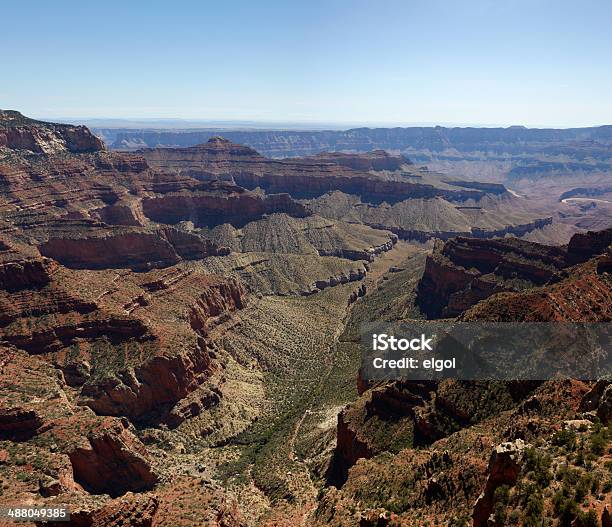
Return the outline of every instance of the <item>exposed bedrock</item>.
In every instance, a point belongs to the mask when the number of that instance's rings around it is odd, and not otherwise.
[[[547,217],[538,219],[524,224],[510,225],[500,229],[490,230],[474,228],[470,231],[463,232],[451,231],[425,231],[414,229],[405,229],[375,224],[367,224],[372,227],[390,230],[394,233],[401,239],[425,242],[431,239],[437,239],[448,240],[460,236],[468,236],[485,239],[499,237],[503,237],[509,234],[517,236],[521,236],[537,229],[540,229],[548,225],[552,224],[552,217]]]
[[[511,234],[509,235],[521,236],[539,228],[540,229],[552,223],[553,217],[547,217],[534,220],[534,221],[523,224],[513,225],[509,225],[501,229],[489,230],[476,228],[472,229],[471,236],[482,238],[489,238],[502,237]]]
[[[74,153],[98,151],[104,149],[104,143],[95,136],[84,126],[79,126],[41,122],[25,117],[17,111],[6,111],[0,110],[0,147],[5,147],[16,150],[28,150],[36,153],[51,154],[69,151]]]
[[[92,216],[109,225],[135,226],[139,226],[143,225],[146,219],[143,215],[137,204],[118,203],[109,205],[97,210],[92,211]]]
[[[211,241],[185,231],[172,228],[162,228],[157,231],[161,238],[167,241],[173,248],[181,260],[196,260],[212,256],[224,256],[229,254],[229,249],[225,247],[220,247]]]
[[[530,319],[572,320],[581,313],[590,320],[606,320],[608,293],[606,263],[607,255],[600,256],[589,265],[585,265],[569,276],[566,270],[577,262],[584,262],[608,250],[612,235],[612,228],[604,231],[573,235],[568,247],[553,247],[511,238],[486,240],[462,237],[436,243],[433,253],[427,258],[425,270],[417,288],[417,303],[429,318],[457,316],[481,301],[499,292],[514,293],[519,296],[499,297],[496,306],[482,305],[469,316],[495,320],[502,315],[504,309],[517,320]],[[548,291],[535,290],[526,292],[522,290],[551,284]],[[588,309],[588,301],[593,306]]]
[[[84,269],[97,269],[129,267],[139,269],[143,269],[168,266],[178,263],[179,257],[169,242],[152,232],[129,232],[117,233],[109,232],[102,235],[74,238],[52,238],[38,247],[41,253],[58,261],[69,268]]]
[[[236,227],[242,226],[249,222],[261,218],[264,214],[284,213],[298,218],[308,216],[311,212],[303,205],[296,202],[287,194],[274,194],[263,197],[249,192],[237,193],[226,196],[217,196],[206,193],[193,192],[188,194],[182,193],[171,193],[156,197],[143,199],[142,205],[144,214],[150,219],[159,223],[174,224],[184,221],[190,221],[200,227],[212,227],[225,223],[230,223]]]
[[[11,344],[32,354],[51,353],[69,346],[78,340],[82,341],[87,340],[92,341],[104,338],[111,343],[116,344],[130,340],[141,341],[151,339],[147,326],[139,320],[126,317],[113,316],[106,318],[95,318],[72,323],[60,324],[47,327],[38,331],[19,333],[15,332],[3,335],[4,339]]]
[[[474,268],[482,274],[496,272],[502,276],[509,278],[515,274],[534,283],[539,284],[545,283],[555,276],[556,271],[564,266],[565,251],[561,248],[548,246],[516,239],[507,239],[482,240],[467,238],[455,238],[442,245],[441,254],[457,265],[467,268]]]
[[[353,291],[349,297],[348,302],[349,305],[355,302],[360,298],[365,296],[367,291],[366,286],[365,284],[361,284],[359,288]]]
[[[348,175],[335,174],[325,175],[311,175],[300,173],[289,175],[274,173],[268,173],[261,175],[250,173],[242,173],[233,176],[234,181],[239,185],[248,189],[261,188],[268,192],[278,192],[287,193],[296,198],[315,198],[332,191],[339,191],[349,194],[359,196],[363,202],[378,203],[385,201],[390,204],[412,198],[431,198],[439,196],[455,201],[464,201],[470,199],[480,199],[485,193],[475,190],[446,190],[437,188],[432,185],[382,179],[366,174],[356,172]]]
[[[33,410],[18,407],[8,408],[4,408],[0,407],[0,438],[16,441],[26,440],[36,435],[37,431],[43,424],[42,418]]]
[[[567,261],[571,265],[578,263],[584,262],[593,256],[601,254],[605,252],[612,242],[612,228],[606,230],[597,232],[593,231],[589,231],[585,233],[578,233],[572,236],[568,245]]]
[[[580,408],[583,411],[594,411],[605,426],[612,420],[612,381],[609,379],[600,379],[590,391],[583,396]]]
[[[153,167],[165,170],[178,171],[182,174],[204,180],[218,179],[233,180],[237,185],[252,190],[260,187],[269,193],[287,193],[296,198],[313,198],[335,190],[360,196],[363,202],[379,203],[383,201],[394,203],[410,198],[429,198],[439,196],[452,200],[480,199],[486,193],[475,188],[441,189],[428,184],[386,179],[367,170],[397,170],[404,162],[402,156],[393,156],[379,151],[368,154],[328,154],[319,157],[277,160],[264,157],[251,148],[233,143],[220,137],[213,137],[206,143],[187,148],[144,149],[141,153]],[[366,170],[356,167],[361,164]]]
[[[188,315],[191,326],[197,335],[195,344],[186,351],[173,354],[169,351],[165,354],[153,357],[139,366],[125,370],[107,378],[96,380],[84,385],[81,391],[81,402],[93,409],[96,413],[104,415],[127,416],[135,420],[154,421],[164,420],[173,406],[201,385],[210,375],[216,367],[212,359],[210,351],[213,345],[204,338],[215,318],[242,308],[246,302],[246,294],[242,284],[235,279],[230,278],[205,286],[195,304],[189,308]]]
[[[348,475],[348,471],[359,459],[363,458],[370,459],[374,454],[373,449],[368,443],[366,437],[359,437],[356,432],[345,419],[345,413],[343,410],[338,416],[336,439],[336,449],[334,453],[331,470],[328,476],[329,483],[340,486],[345,482]]]
[[[461,315],[461,319],[466,321],[483,320],[494,322],[512,321],[531,322],[561,321],[576,322],[612,322],[612,275],[608,272],[600,272],[599,262],[605,257],[595,257],[585,263],[566,269],[567,277],[556,283],[520,292],[508,292],[493,296],[473,306]]]
[[[487,240],[458,237],[443,243],[437,241],[432,255],[427,258],[425,271],[419,283],[417,293],[417,302],[425,314],[431,318],[443,316],[457,316],[471,306],[495,293],[505,291],[513,291],[524,285],[536,286],[560,279],[560,271],[565,265],[566,250],[559,247],[551,247],[512,238]]]
[[[412,430],[414,421],[418,411],[416,407],[424,405],[431,397],[430,391],[436,388],[432,383],[390,383],[384,386],[374,388],[363,395],[355,402],[347,406],[339,413],[337,425],[337,441],[333,460],[327,476],[328,482],[340,487],[347,478],[349,469],[361,458],[370,458],[384,450],[395,440],[401,437],[407,442],[406,435],[407,429]],[[386,426],[392,422],[391,429]],[[380,430],[386,432],[381,435]]]
[[[12,259],[5,261],[0,260],[0,288],[10,292],[28,288],[41,287],[49,283],[51,279],[51,274],[56,265],[53,261],[46,258],[25,257]]]
[[[246,291],[241,282],[234,278],[227,278],[227,279],[205,287],[196,302],[191,308],[189,318],[192,329],[197,332],[199,336],[205,336],[210,326],[211,320],[224,313],[229,313],[244,308],[246,304]]]
[[[331,163],[350,168],[354,170],[367,172],[370,171],[393,171],[400,170],[403,165],[412,165],[412,162],[407,158],[401,155],[394,155],[389,153],[384,150],[374,150],[369,152],[361,153],[323,152],[305,160],[316,160]]]
[[[159,507],[159,498],[151,494],[130,494],[110,501],[98,508],[71,509],[70,522],[71,527],[152,527]],[[47,527],[64,527],[66,522],[39,522],[36,526]]]
[[[473,512],[473,527],[489,526],[488,520],[493,511],[493,507],[495,502],[495,493],[496,489],[503,485],[514,486],[521,471],[525,448],[529,445],[525,445],[524,440],[518,439],[512,442],[508,442],[497,445],[493,450],[489,462],[487,470],[487,479],[483,493],[481,494],[475,504]]]
[[[348,273],[344,273],[315,281],[311,286],[311,288],[301,293],[304,297],[321,291],[329,287],[334,287],[338,285],[363,280],[367,274],[367,269],[365,265],[355,269],[351,269]]]
[[[205,342],[201,341],[190,352],[169,356],[157,356],[138,367],[120,372],[112,376],[84,385],[81,391],[81,401],[100,415],[126,416],[136,420],[160,420],[174,404],[198,387],[210,374],[214,368]]]
[[[74,480],[92,493],[101,494],[105,493],[115,497],[122,495],[129,491],[138,492],[152,489],[158,481],[158,477],[151,466],[148,453],[142,443],[132,434],[124,421],[120,420],[105,420],[105,424],[90,432],[87,436],[87,444],[78,446],[68,453],[73,468]]]
[[[368,389],[367,382],[359,377],[358,382],[361,395],[356,401],[345,407],[338,417],[337,442],[334,458],[328,476],[329,483],[342,485],[355,462],[361,458],[370,458],[384,452],[415,445],[429,445],[500,411],[509,409],[539,386],[540,382],[516,382],[512,383],[455,381],[450,379],[443,381],[393,381]]]
[[[473,181],[450,180],[446,182],[453,186],[479,190],[491,194],[503,194],[507,191],[506,187],[502,184],[485,182]]]
[[[424,313],[430,318],[434,318],[442,316],[452,316],[451,312],[460,311],[497,292],[504,290],[494,282],[488,282],[480,279],[477,272],[470,270],[460,269],[436,257],[428,257],[426,261],[425,272],[419,283],[417,302]]]
[[[39,249],[42,254],[58,261],[68,268],[83,269],[130,268],[134,270],[145,270],[173,265],[184,259],[189,260],[228,254],[228,249],[218,247],[211,242],[196,235],[169,228],[163,228],[156,231],[128,230],[119,229],[100,232],[89,236],[70,238],[53,238],[40,245]]]
[[[332,250],[318,250],[320,256],[334,256],[351,260],[365,260],[370,262],[374,261],[375,256],[392,249],[398,239],[397,235],[391,233],[389,241],[383,244],[372,247],[368,249],[358,250],[354,250],[343,248]]]

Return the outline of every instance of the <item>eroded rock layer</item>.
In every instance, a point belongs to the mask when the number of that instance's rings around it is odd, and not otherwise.
[[[475,304],[497,293],[521,291],[533,287],[558,282],[567,276],[565,269],[577,262],[584,261],[606,250],[609,244],[610,230],[597,233],[579,234],[574,236],[567,247],[552,247],[516,239],[488,240],[465,238],[452,239],[443,244],[438,241],[431,256],[427,259],[425,272],[419,284],[417,301],[428,317],[457,316]]]

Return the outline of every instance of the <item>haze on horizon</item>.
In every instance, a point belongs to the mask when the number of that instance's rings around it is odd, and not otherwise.
[[[164,2],[126,3],[113,0],[103,3],[55,2],[12,3],[3,6],[3,27],[0,37],[3,78],[0,88],[0,108],[15,109],[35,118],[187,119],[201,121],[359,125],[456,124],[556,127],[592,126],[612,123],[612,2],[601,0],[584,2],[537,0],[451,2],[438,0],[332,1],[255,3],[242,0],[231,3],[183,1],[171,4]]]

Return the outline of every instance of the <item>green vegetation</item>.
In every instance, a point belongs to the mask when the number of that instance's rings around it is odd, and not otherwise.
[[[549,455],[534,448],[530,448],[525,451],[525,470],[527,473],[527,477],[532,480],[537,484],[538,488],[542,489],[548,486],[553,476],[550,470],[551,464],[551,459]]]
[[[527,500],[523,522],[523,527],[540,527],[542,522],[542,517],[544,509],[544,504],[542,495],[539,490],[529,496]]]
[[[576,432],[572,429],[564,429],[554,434],[552,440],[552,444],[561,447],[567,451],[574,451],[576,448]]]

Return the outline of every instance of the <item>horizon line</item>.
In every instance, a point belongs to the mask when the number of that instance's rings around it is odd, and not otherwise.
[[[74,117],[39,115],[33,115],[32,118],[51,122],[83,124],[99,121],[96,125],[90,124],[91,127],[124,128],[163,128],[163,126],[153,126],[167,124],[177,129],[188,129],[226,127],[246,128],[266,130],[272,130],[276,129],[289,130],[296,126],[303,130],[323,130],[336,131],[357,128],[401,128],[420,127],[433,128],[437,127],[450,128],[497,128],[552,129],[567,129],[596,128],[612,125],[608,123],[577,125],[524,124],[431,121],[345,121],[305,120],[290,120],[226,119],[200,118],[165,117],[102,117],[98,116],[80,117]],[[141,123],[146,126],[133,126]],[[181,124],[190,125],[181,128]],[[104,122],[108,123],[103,127]]]

